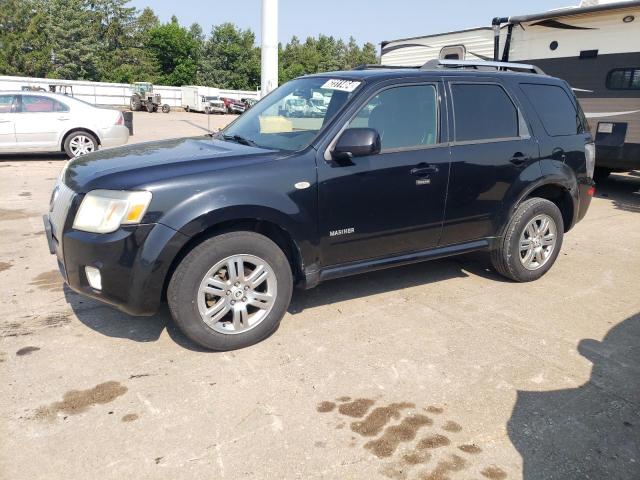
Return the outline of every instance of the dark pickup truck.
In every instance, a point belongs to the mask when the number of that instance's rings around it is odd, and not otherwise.
[[[583,114],[568,84],[524,64],[446,62],[414,69],[370,68],[305,76],[283,85],[214,136],[176,139],[99,151],[70,161],[61,174],[44,220],[51,252],[57,255],[61,272],[70,288],[134,315],[152,315],[166,299],[174,320],[189,338],[212,350],[229,350],[256,343],[275,331],[288,307],[294,284],[307,289],[323,281],[368,271],[474,251],[487,251],[497,272],[514,281],[533,281],[547,272],[558,257],[564,236],[586,213],[593,194],[594,146]],[[313,99],[322,96],[327,107],[323,115],[282,116],[283,105],[292,98]]]

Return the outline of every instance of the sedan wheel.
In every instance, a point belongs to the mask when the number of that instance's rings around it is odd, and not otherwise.
[[[98,143],[95,137],[91,134],[87,132],[76,132],[78,133],[73,133],[64,141],[64,150],[70,158],[73,158],[88,154],[98,149]]]

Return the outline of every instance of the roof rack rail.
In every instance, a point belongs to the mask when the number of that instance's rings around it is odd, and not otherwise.
[[[500,71],[509,71],[527,73],[545,74],[543,70],[536,66],[528,64],[514,63],[510,62],[490,61],[460,60],[452,60],[437,59],[426,62],[420,69],[427,69],[450,68],[471,68],[475,69],[484,68],[494,68]]]
[[[403,66],[391,65],[371,64],[359,64],[351,70],[358,70],[381,69],[418,69],[422,67],[416,66]]]

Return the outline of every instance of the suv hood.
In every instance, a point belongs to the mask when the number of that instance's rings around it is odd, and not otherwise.
[[[200,173],[269,161],[283,155],[282,152],[243,145],[232,142],[218,140],[208,137],[199,137],[175,139],[143,143],[95,152],[69,161],[64,173],[64,183],[76,192],[83,193],[96,189],[131,189],[163,179],[187,175],[196,175]]]

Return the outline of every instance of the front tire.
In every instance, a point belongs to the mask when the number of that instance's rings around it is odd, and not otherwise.
[[[492,263],[497,272],[506,277],[517,282],[527,282],[536,280],[544,275],[554,263],[562,246],[564,227],[562,214],[555,204],[545,199],[539,198],[532,198],[523,202],[517,209],[511,218],[497,248],[491,252]]]
[[[94,135],[85,131],[76,131],[78,132],[73,132],[66,137],[63,147],[65,152],[69,158],[75,158],[92,152],[98,150],[98,141]]]
[[[204,241],[188,253],[180,263],[171,277],[167,292],[168,304],[175,323],[188,338],[205,348],[216,351],[227,351],[250,346],[270,336],[277,328],[289,305],[293,283],[291,268],[285,254],[275,243],[265,236],[252,232],[241,231],[222,234]]]

